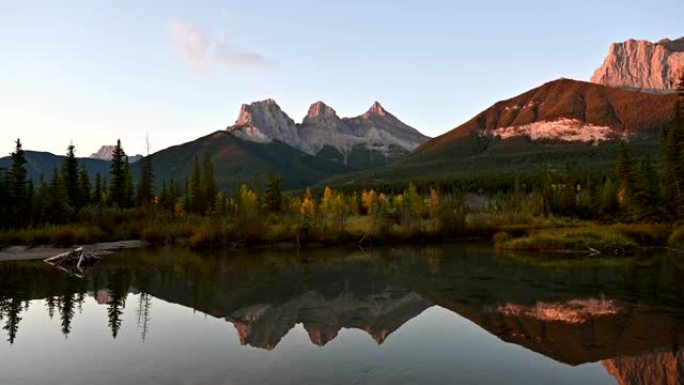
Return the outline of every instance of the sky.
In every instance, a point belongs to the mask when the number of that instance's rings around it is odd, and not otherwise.
[[[680,0],[616,1],[507,1],[366,0],[324,1],[285,0],[195,1],[14,1],[0,0],[0,155],[11,152],[18,137],[27,149],[64,154],[69,143],[75,144],[77,156],[88,156],[104,144],[114,144],[119,137],[128,154],[147,153],[146,137],[153,152],[223,129],[235,121],[241,104],[272,97],[295,122],[301,122],[310,104],[321,99],[343,117],[362,115],[376,99],[396,117],[430,136],[439,135],[461,124],[499,100],[506,99],[560,77],[587,80],[601,63],[611,43],[631,38],[657,40],[684,36]]]

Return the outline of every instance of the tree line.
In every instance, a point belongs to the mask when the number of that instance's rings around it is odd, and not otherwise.
[[[334,218],[338,225],[343,227],[347,217],[355,215],[383,216],[397,223],[452,214],[461,215],[463,210],[485,210],[537,216],[559,216],[618,221],[676,221],[684,218],[684,75],[676,88],[679,95],[671,124],[663,129],[660,136],[661,153],[657,162],[647,157],[635,159],[627,142],[621,142],[617,153],[615,169],[611,172],[588,172],[567,167],[562,170],[549,170],[500,178],[483,176],[462,180],[439,181],[378,186],[374,187],[347,186],[336,191],[329,188],[283,194],[279,177],[270,172],[264,187],[257,177],[251,185],[242,184],[231,194],[216,188],[214,167],[209,155],[194,158],[190,178],[182,183],[172,180],[162,182],[156,190],[151,156],[140,160],[140,177],[134,184],[127,156],[119,139],[113,152],[109,174],[104,176],[98,174],[92,179],[76,158],[74,145],[69,145],[62,167],[54,169],[50,178],[41,177],[35,186],[28,176],[26,158],[21,141],[17,138],[9,169],[0,171],[0,228],[18,228],[77,221],[81,210],[89,208],[108,208],[116,210],[138,208],[144,212],[165,211],[176,217],[185,215],[220,216],[242,221],[259,219],[261,214],[299,215],[306,227],[323,218]],[[483,204],[475,205],[466,202],[467,193],[486,198]]]

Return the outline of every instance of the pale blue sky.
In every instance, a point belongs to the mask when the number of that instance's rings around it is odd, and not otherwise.
[[[610,43],[633,38],[654,40],[684,36],[681,0],[621,1],[353,1],[53,1],[0,1],[0,153],[11,152],[14,138],[21,137],[26,148],[62,153],[72,140],[79,156],[85,156],[120,137],[128,153],[144,153],[145,134],[149,133],[153,151],[187,141],[225,127],[234,121],[241,103],[273,97],[294,120],[300,122],[311,103],[321,99],[345,116],[361,115],[375,99],[405,122],[432,136],[448,131],[499,100],[513,96],[561,76],[587,80],[602,61]]]

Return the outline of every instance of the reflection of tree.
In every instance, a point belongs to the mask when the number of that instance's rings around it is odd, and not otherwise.
[[[53,296],[49,296],[45,299],[46,303],[46,306],[48,310],[48,315],[51,320],[54,316],[54,314],[56,306],[56,298]]]
[[[19,323],[22,319],[19,315],[23,309],[21,301],[17,299],[14,298],[3,301],[2,306],[2,312],[6,318],[5,324],[3,329],[7,331],[8,335],[8,340],[12,345],[15,340],[18,330]]]
[[[144,343],[149,329],[150,313],[151,303],[151,298],[149,294],[141,292],[139,298],[137,313],[138,319],[138,327],[140,330],[141,338]]]
[[[108,314],[108,325],[111,329],[113,338],[116,338],[122,325],[122,317],[128,290],[129,277],[130,271],[120,269],[111,273],[108,277],[108,283],[111,300],[109,303],[107,312]]]
[[[66,338],[71,330],[71,324],[73,317],[75,313],[74,307],[75,307],[74,295],[67,293],[62,298],[60,302],[59,310],[61,321],[62,328],[62,332]]]
[[[83,305],[85,301],[86,296],[84,291],[81,291],[76,294],[77,309],[78,307],[79,314],[81,314],[83,309]]]

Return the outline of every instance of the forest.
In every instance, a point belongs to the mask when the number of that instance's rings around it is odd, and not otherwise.
[[[140,160],[140,177],[134,182],[126,153],[119,139],[114,152],[109,174],[91,178],[75,156],[75,146],[68,146],[63,165],[35,183],[28,177],[22,141],[17,138],[10,168],[0,172],[0,246],[51,244],[65,246],[103,241],[138,238],[155,245],[182,244],[197,248],[259,245],[356,244],[404,241],[417,242],[471,238],[492,238],[499,247],[525,250],[581,248],[630,250],[640,246],[684,245],[684,228],[678,227],[684,216],[684,78],[678,89],[679,95],[671,125],[663,129],[660,135],[661,151],[657,159],[633,157],[628,141],[621,142],[614,169],[602,172],[577,170],[568,165],[564,169],[501,175],[474,175],[469,178],[373,185],[283,192],[277,175],[270,173],[265,179],[255,174],[252,184],[237,184],[232,192],[217,191],[214,168],[208,153],[194,160],[191,179],[182,181],[155,181],[154,166],[148,156]]]

